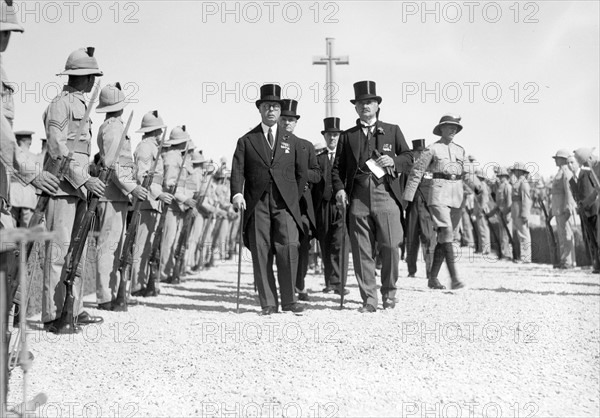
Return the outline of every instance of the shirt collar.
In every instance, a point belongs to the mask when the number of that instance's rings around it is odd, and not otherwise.
[[[372,128],[376,124],[377,120],[376,116],[375,118],[371,119],[368,123],[360,119],[359,118],[359,122],[361,126],[363,129],[367,127],[367,125]]]
[[[64,85],[62,90],[68,93],[69,93],[78,98],[83,102],[85,103],[85,99],[83,93],[68,85]]]
[[[261,127],[264,135],[267,136],[269,128],[271,128],[274,139],[277,135],[278,125],[276,122],[272,127],[270,127],[261,122]]]

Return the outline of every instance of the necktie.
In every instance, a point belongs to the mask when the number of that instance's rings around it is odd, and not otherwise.
[[[272,128],[270,126],[269,128],[267,137],[271,150],[273,150],[274,142],[274,140],[272,132]]]

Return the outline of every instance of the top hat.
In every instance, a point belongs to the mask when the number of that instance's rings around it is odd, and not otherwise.
[[[99,98],[99,104],[96,109],[96,113],[106,113],[118,111],[124,109],[127,104],[125,100],[125,96],[122,90],[119,81],[113,84],[109,84],[102,88]]]
[[[300,119],[300,115],[297,114],[297,109],[298,103],[296,100],[288,99],[283,99],[281,103],[282,107],[281,114],[281,116],[295,117],[296,119]]]
[[[558,158],[562,158],[566,159],[572,154],[566,149],[561,149],[556,152],[556,154],[551,157],[555,159]]]
[[[324,126],[324,130],[321,131],[321,134],[328,133],[339,133],[343,132],[340,128],[340,118],[334,117],[328,117],[324,119],[323,118]]]
[[[433,134],[438,135],[436,136],[441,136],[441,126],[450,124],[451,125],[456,125],[457,127],[457,132],[455,133],[459,133],[462,129],[463,128],[461,124],[460,125],[461,118],[460,116],[456,116],[448,114],[443,116],[433,130]]]
[[[96,58],[92,55],[94,55],[95,48],[91,47],[74,50],[69,56],[65,65],[65,70],[57,75],[69,75],[80,76],[89,75],[102,76],[103,72],[99,70],[99,67]]]
[[[379,105],[383,99],[376,94],[376,83],[373,81],[361,81],[354,83],[355,98],[349,101],[354,104],[358,101],[370,99],[376,99]]]
[[[1,31],[13,31],[24,32],[24,28],[20,25],[17,19],[17,10],[14,8],[12,0],[1,0],[0,23],[1,23],[0,28]]]
[[[529,173],[529,171],[524,163],[520,162],[516,162],[510,169],[512,171],[521,171],[527,173]]]
[[[416,140],[412,140],[412,146],[413,146],[412,150],[415,151],[423,151],[425,148],[425,139],[418,139]]]
[[[141,133],[145,133],[164,128],[166,128],[162,118],[158,115],[158,111],[154,110],[147,113],[143,116],[140,129],[135,132]]]
[[[266,102],[276,102],[280,104],[282,103],[281,94],[281,86],[274,84],[265,84],[260,87],[260,99],[255,102],[257,108],[260,107],[261,103]]]

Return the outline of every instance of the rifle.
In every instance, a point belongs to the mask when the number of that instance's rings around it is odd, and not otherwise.
[[[152,245],[149,261],[150,272],[148,282],[145,291],[143,292],[143,296],[157,296],[158,292],[156,288],[156,283],[159,278],[160,256],[160,250],[162,242],[162,233],[166,220],[166,216],[168,212],[168,207],[163,206],[161,215],[155,232],[155,236]],[[180,169],[175,183],[169,187],[168,193],[174,195],[177,190],[179,181],[184,168],[188,152],[190,141],[187,141]]]
[[[139,199],[134,198],[133,203],[133,210],[130,222],[126,234],[120,257],[118,270],[120,271],[121,279],[113,310],[127,312],[127,302],[128,296],[127,287],[127,283],[130,279],[134,252],[135,240],[141,216],[140,212],[142,203]],[[149,189],[153,181],[159,159],[165,140],[167,129],[165,129],[158,147],[157,156],[150,169],[145,175],[141,186],[146,189]]]
[[[192,228],[194,220],[194,210],[190,207],[186,212],[176,249],[175,256],[175,261],[174,272],[172,278],[171,283],[175,284],[179,284],[181,281],[180,277],[185,266],[185,256],[187,249],[187,245],[189,238],[189,234]],[[206,195],[206,192],[212,180],[213,176],[211,176],[208,181],[202,196],[199,191],[194,194],[194,198],[197,202],[196,209],[198,210],[203,203]],[[207,173],[204,173],[205,178]]]
[[[88,204],[86,212],[80,224],[76,235],[70,246],[67,256],[66,276],[64,282],[66,289],[66,293],[61,315],[57,325],[51,330],[58,334],[69,334],[77,332],[73,311],[75,298],[73,294],[73,287],[76,277],[82,277],[82,267],[80,263],[89,232],[93,221],[98,203],[100,198],[93,194]],[[113,173],[122,147],[127,137],[127,133],[133,117],[133,112],[131,112],[128,120],[119,142],[112,155],[105,157],[99,177],[100,181],[106,183]]]
[[[545,222],[547,230],[547,236],[548,240],[551,250],[551,259],[553,255],[553,265],[555,268],[558,264],[560,259],[558,252],[558,249],[555,236],[550,222],[551,218],[549,216],[542,198],[537,198],[538,202],[543,212],[545,218]]]

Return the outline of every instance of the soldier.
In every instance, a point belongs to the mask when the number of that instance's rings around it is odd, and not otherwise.
[[[509,181],[509,175],[508,170],[504,167],[499,167],[497,174],[499,181],[498,187],[496,193],[496,205],[497,203],[498,216],[503,217],[509,230],[512,230],[512,219],[511,215],[512,201],[512,187]],[[500,238],[502,249],[502,253],[505,258],[510,258],[510,254],[512,254],[512,249],[509,241],[509,237],[503,225],[499,228],[500,234]]]
[[[148,195],[148,191],[136,182],[133,175],[133,161],[129,137],[128,136],[118,154],[118,164],[112,176],[107,182],[105,192],[97,208],[100,221],[96,252],[97,258],[96,280],[98,309],[121,311],[125,310],[128,302],[124,300],[116,300],[120,281],[128,279],[123,277],[119,278],[119,261],[122,248],[129,202],[129,195],[144,202]],[[105,167],[105,158],[118,147],[125,127],[121,117],[126,104],[125,96],[121,89],[120,83],[106,85],[101,91],[99,102],[96,112],[106,114],[105,120],[99,128],[97,142],[103,164]]]
[[[474,194],[472,190],[465,185],[463,189],[464,195],[463,202],[461,206],[461,219],[460,223],[461,237],[461,246],[466,246],[471,248],[475,247],[475,243],[474,234],[470,212],[472,212],[474,207]]]
[[[56,241],[47,244],[44,266],[44,281],[42,305],[42,319],[45,329],[55,332],[61,331],[57,328],[65,299],[66,286],[61,279],[66,272],[65,265],[67,250],[63,244],[70,242],[75,235],[86,210],[87,191],[102,197],[105,191],[105,184],[97,178],[89,176],[88,169],[91,146],[91,120],[83,120],[86,109],[86,104],[83,94],[92,90],[96,76],[102,75],[94,55],[94,48],[74,50],[69,56],[64,71],[59,75],[68,75],[68,82],[59,95],[51,101],[43,116],[48,142],[48,153],[45,160],[66,157],[69,153],[66,140],[73,138],[73,158],[60,184],[58,193],[49,201],[45,215],[46,226],[48,230],[56,232]],[[73,285],[73,292],[75,297],[74,314],[77,319],[75,325],[97,324],[103,322],[102,318],[81,311],[83,300],[83,284],[81,276]],[[80,124],[84,124],[81,137],[74,138]],[[51,249],[60,249],[59,255]]]
[[[11,213],[17,227],[27,227],[32,216],[37,203],[37,199],[35,187],[31,183],[27,184],[22,180],[20,176],[11,176],[11,191],[10,195]],[[32,139],[33,131],[18,131],[13,134],[15,134],[17,145],[22,149],[26,159],[36,166],[37,160],[30,150]]]
[[[417,192],[413,201],[407,210],[408,214],[407,229],[407,257],[408,277],[415,277],[417,270],[416,262],[418,255],[419,243],[421,243],[422,252],[426,267],[426,278],[430,279],[430,274],[434,251],[437,244],[435,233],[435,227],[427,203],[429,195],[431,192],[432,180],[431,173],[426,172],[421,183],[417,187]],[[412,140],[413,148],[413,155],[417,161],[425,147],[425,139]],[[432,288],[444,288],[444,286],[432,282]]]
[[[515,244],[518,239],[520,259],[523,263],[530,263],[532,260],[531,255],[532,249],[530,232],[528,223],[532,205],[530,186],[527,180],[527,176],[529,172],[525,164],[519,162],[514,164],[510,171],[510,180],[512,184],[512,197],[511,216],[513,224],[513,241]],[[512,260],[516,262],[520,260]]]
[[[333,164],[340,135],[344,131],[340,130],[340,118],[330,117],[324,119],[324,128],[321,132],[325,142],[324,147],[317,154],[317,158],[322,174],[322,179],[313,186],[312,192],[317,224],[317,237],[319,241],[323,260],[325,285],[324,293],[334,292],[340,295],[342,277],[347,277],[349,246],[349,239],[348,234],[344,233],[342,213],[335,200],[333,195],[332,172]],[[343,274],[341,269],[342,247],[345,247],[345,262]],[[341,245],[345,239],[347,245]],[[344,289],[346,295],[348,290]]]
[[[553,157],[558,170],[552,182],[550,211],[557,221],[557,238],[559,249],[560,260],[557,268],[562,269],[572,269],[575,265],[575,257],[574,252],[575,244],[572,226],[571,225],[575,204],[569,185],[572,174],[567,166],[567,159],[570,155],[569,151],[565,149],[560,149]]]
[[[427,203],[432,217],[437,229],[437,243],[434,254],[428,287],[438,289],[443,288],[437,278],[442,264],[445,258],[450,273],[452,289],[459,289],[464,287],[463,283],[459,280],[455,265],[456,257],[453,244],[453,232],[461,218],[461,208],[463,201],[463,181],[477,193],[479,189],[478,180],[471,175],[462,176],[465,163],[465,149],[453,142],[454,136],[462,130],[461,120],[460,116],[444,115],[433,130],[434,135],[442,136],[440,140],[429,146],[415,163],[409,177],[403,197],[408,201],[413,201],[417,187],[425,171],[431,171],[433,179],[432,189]]]
[[[313,184],[318,183],[321,179],[321,170],[317,161],[314,146],[310,141],[298,137],[303,155],[302,159],[302,163],[306,165],[307,178],[307,182],[303,187],[303,193],[300,199],[300,207],[303,224],[303,233],[300,241],[299,252],[298,271],[295,285],[299,300],[304,301],[309,301],[309,297],[306,289],[305,278],[308,271],[310,244],[312,237],[316,235],[316,222],[311,190]],[[282,109],[279,121],[280,126],[286,131],[293,134],[300,116],[297,112],[298,101],[294,100],[284,99],[282,102]]]
[[[229,212],[233,210],[229,198],[230,185],[227,179],[229,171],[225,169],[226,165],[222,164],[220,169],[215,176],[215,186],[213,190],[213,202],[214,208],[213,217],[214,219],[212,231],[211,252],[206,267],[215,267],[216,257],[218,256],[220,260],[224,260],[226,253],[226,247],[229,235]]]
[[[136,148],[134,155],[134,161],[135,177],[138,185],[142,184],[155,160],[158,160],[151,184],[148,190],[148,199],[142,202],[140,213],[140,223],[136,233],[135,246],[132,268],[132,296],[156,296],[159,290],[158,283],[155,283],[155,290],[146,289],[147,280],[150,272],[148,263],[158,221],[163,207],[170,205],[173,199],[172,195],[163,191],[162,185],[163,181],[163,163],[162,156],[158,151],[163,132],[166,126],[156,110],[146,113],[143,117],[140,129],[135,132],[143,134],[142,139]],[[163,149],[169,146],[165,143]]]
[[[482,171],[478,169],[475,172],[476,177],[480,180],[479,184],[480,188],[479,193],[475,192],[474,203],[475,201],[474,209],[474,213],[476,217],[479,233],[480,246],[483,255],[487,255],[491,251],[490,232],[487,220],[484,213],[489,213],[489,209],[490,191]]]
[[[376,93],[376,84],[372,81],[361,81],[354,84],[355,99],[351,100],[359,117],[355,126],[345,131],[341,136],[338,146],[332,173],[333,185],[338,204],[345,206],[349,203],[349,233],[355,271],[359,285],[363,306],[359,311],[363,313],[376,312],[378,304],[375,274],[376,262],[375,257],[376,249],[382,261],[381,280],[381,291],[384,309],[394,309],[396,302],[395,295],[400,257],[399,246],[403,239],[403,231],[401,223],[401,196],[399,175],[408,172],[413,161],[412,154],[399,127],[378,120],[379,106],[382,100]]]
[[[595,226],[596,224],[595,238],[599,248],[596,256],[600,261],[600,163],[598,156],[594,155],[592,148],[580,148],[574,151],[575,157],[582,167],[590,167],[590,175],[594,184],[594,190],[590,195],[586,196],[582,206],[587,209],[595,204],[597,209],[596,214],[596,219]]]
[[[163,156],[165,177],[164,178],[164,185],[169,191],[174,186],[179,178],[177,191],[172,202],[168,207],[164,228],[162,232],[162,237],[160,255],[160,281],[171,283],[174,264],[174,253],[185,211],[196,207],[197,203],[192,197],[192,192],[186,189],[185,185],[187,176],[191,173],[193,169],[187,157],[184,166],[183,155],[186,151],[186,146],[193,149],[195,147],[185,144],[192,144],[189,134],[187,133],[185,125],[175,127],[171,132],[169,138],[169,147]]]
[[[298,267],[298,250],[302,223],[299,202],[306,176],[301,160],[300,144],[295,136],[279,128],[277,123],[281,113],[281,87],[274,84],[265,84],[260,88],[261,98],[255,102],[261,116],[261,123],[238,140],[232,163],[231,200],[236,210],[244,209],[242,227],[245,234],[245,245],[251,250],[255,283],[258,291],[262,315],[270,315],[278,311],[277,290],[273,268],[273,257],[276,262],[282,310],[300,314],[304,309],[297,301],[295,291],[296,278]]]

